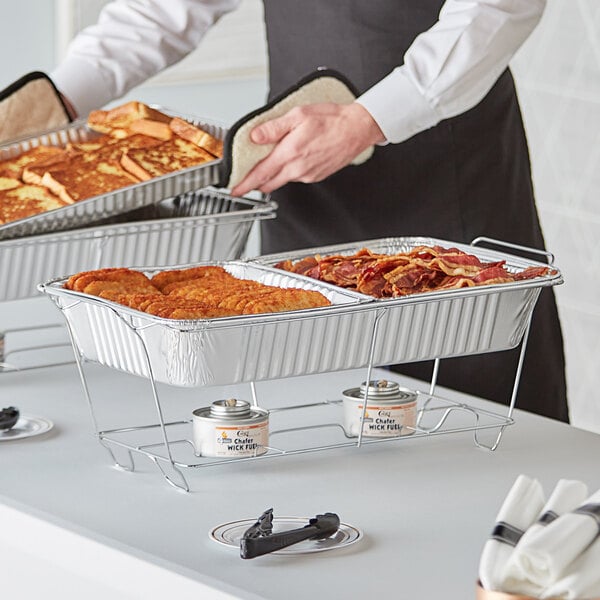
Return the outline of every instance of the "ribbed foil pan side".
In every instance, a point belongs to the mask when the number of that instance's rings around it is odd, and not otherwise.
[[[386,309],[380,323],[373,363],[380,365],[462,356],[511,349],[519,344],[527,327],[541,288],[562,283],[562,276],[556,268],[554,274],[534,279],[499,285],[487,285],[413,295],[395,299],[373,299],[376,305]],[[497,251],[429,237],[415,236],[369,240],[256,257],[253,262],[272,266],[284,260],[296,260],[313,255],[352,254],[365,247],[377,253],[390,254],[409,251],[420,245],[454,247],[477,256],[484,261],[506,260],[507,270],[516,272],[531,266],[548,266],[534,261]]]
[[[388,307],[380,323],[380,334],[377,340],[374,362],[379,365],[383,365],[471,355],[513,348],[519,344],[526,329],[540,291],[540,287],[509,291],[499,291],[468,296],[456,296],[452,298],[442,298],[403,305],[399,303]]]
[[[12,240],[0,241],[0,302],[36,296],[39,282],[71,273],[108,267],[132,266],[152,267],[201,261],[238,259],[243,251],[254,221],[276,217],[276,205],[272,201],[235,198],[221,191],[208,188],[160,202],[152,211],[155,219],[106,225]]]
[[[375,314],[371,311],[353,311],[364,301],[358,296],[317,282],[276,271],[267,267],[238,261],[221,263],[234,276],[259,281],[266,284],[322,291],[334,306],[308,310],[197,321],[172,321],[151,316],[96,298],[63,289],[64,278],[40,286],[61,308],[70,327],[77,350],[87,359],[132,374],[148,377],[152,374],[156,381],[178,386],[222,385],[355,368],[367,364],[369,347],[363,343],[365,332],[372,330]]]
[[[219,170],[220,159],[197,166],[182,170],[91,198],[77,202],[71,205],[45,212],[0,226],[0,240],[10,239],[55,231],[69,230],[136,209],[156,203],[167,198],[216,184],[219,179]],[[13,158],[35,146],[42,145],[63,146],[68,142],[84,142],[99,136],[90,130],[83,121],[77,121],[70,126],[52,131],[36,137],[28,138],[0,147],[0,160]],[[222,126],[187,116],[187,120],[200,127],[218,139],[224,139],[227,130]],[[181,116],[169,111],[164,111],[175,116]]]

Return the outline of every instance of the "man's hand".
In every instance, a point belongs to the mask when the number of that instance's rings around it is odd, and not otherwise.
[[[276,144],[271,153],[253,168],[243,180],[230,191],[234,196],[242,196],[253,189],[268,193],[292,181],[307,183],[320,181],[349,164],[366,148],[385,140],[382,132],[367,110],[358,103],[345,105],[323,103],[296,107],[281,117],[269,121],[253,129],[250,135],[252,142],[259,144]]]

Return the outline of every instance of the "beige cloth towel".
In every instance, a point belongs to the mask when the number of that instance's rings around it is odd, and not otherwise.
[[[24,76],[0,92],[0,145],[12,140],[36,134],[67,125],[71,120],[58,92],[49,78],[41,72],[35,72]]]

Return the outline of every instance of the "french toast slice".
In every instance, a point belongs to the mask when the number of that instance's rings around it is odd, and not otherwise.
[[[65,148],[70,155],[76,155],[84,153],[92,153],[101,150],[107,146],[113,144],[118,143],[119,140],[109,135],[102,135],[94,139],[82,142],[70,142],[66,144]]]
[[[4,224],[65,206],[65,202],[50,192],[47,188],[35,185],[24,184],[17,182],[17,186],[0,190],[0,224]]]
[[[170,129],[178,136],[193,143],[207,151],[217,158],[220,158],[223,154],[223,142],[211,135],[207,132],[178,117],[174,117],[169,123]]]
[[[121,138],[129,135],[129,129],[134,121],[144,119],[166,123],[169,123],[171,117],[138,101],[132,101],[108,110],[98,110],[90,112],[87,121],[88,126],[95,131]]]
[[[49,183],[50,179],[57,170],[64,173],[71,171],[68,176],[71,183],[78,176],[83,178],[88,171],[95,171],[99,163],[113,163],[117,169],[109,169],[116,172],[120,170],[118,164],[124,152],[129,149],[151,148],[160,144],[161,140],[141,134],[134,134],[122,139],[116,139],[109,136],[104,136],[95,142],[83,142],[77,145],[71,145],[65,155],[61,155],[52,160],[34,162],[23,169],[22,180],[28,183],[48,186],[67,203],[70,195],[61,190],[57,184],[53,185]],[[136,179],[121,183],[118,187],[140,182]],[[44,180],[44,175],[51,170],[50,176]],[[106,167],[101,167],[101,172],[108,173]],[[102,194],[113,189],[106,189]],[[60,175],[61,180],[66,176]],[[90,197],[95,194],[85,196]]]
[[[45,172],[42,178],[42,184],[47,187],[67,204],[71,204],[91,197],[107,193],[140,182],[136,178],[122,168],[117,161],[98,159],[94,161],[84,160],[79,156],[69,161],[50,168]]]
[[[74,155],[66,151],[62,154],[58,154],[45,160],[39,160],[28,164],[23,170],[21,175],[21,179],[23,182],[35,185],[44,185],[42,182],[43,176],[50,168],[67,168]]]
[[[186,140],[176,137],[149,149],[138,149],[126,150],[121,159],[121,166],[140,180],[146,181],[154,177],[158,177],[172,172],[191,167],[215,160],[214,156],[205,150]]]
[[[68,147],[69,158],[86,163],[93,163],[99,160],[119,162],[122,154],[128,149],[139,148],[148,148],[156,146],[160,144],[161,140],[146,135],[138,134],[133,134],[119,139],[108,136],[102,136],[95,142],[84,142],[78,145],[74,144]]]
[[[148,149],[156,147],[162,143],[161,139],[142,134],[133,134],[118,140],[112,144],[108,144],[95,152],[90,154],[94,160],[98,159],[110,161],[115,161],[119,162],[122,156],[126,151],[136,149]]]
[[[17,157],[0,161],[0,177],[11,177],[15,179],[21,179],[24,168],[29,165],[35,163],[60,160],[66,158],[66,151],[62,148],[51,146],[37,146],[23,152]]]
[[[49,163],[43,162],[37,163],[33,163],[25,167],[22,173],[22,181],[29,184],[38,185],[44,185],[42,182],[44,174],[51,168],[62,167],[67,167],[70,162],[66,160],[60,161],[50,161]]]
[[[133,133],[141,134],[165,141],[170,139],[175,135],[167,123],[150,119],[139,119],[132,122],[128,129]]]
[[[19,187],[20,183],[19,180],[9,177],[0,177],[0,192],[5,191]]]

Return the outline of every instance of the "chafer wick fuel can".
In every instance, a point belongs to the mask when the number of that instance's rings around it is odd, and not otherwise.
[[[416,423],[417,397],[417,392],[399,386],[396,382],[385,380],[373,380],[369,382],[367,406],[363,424],[363,436],[370,437],[393,437],[413,434]],[[343,391],[344,427],[347,435],[355,437],[359,435],[364,405],[364,400],[368,385],[364,381],[360,387],[350,389]]]
[[[248,402],[236,399],[228,399],[214,401],[209,407],[200,408],[193,411],[193,442],[196,454],[200,456],[211,457],[242,457],[257,456],[267,452],[268,438],[268,411],[251,406]]]

